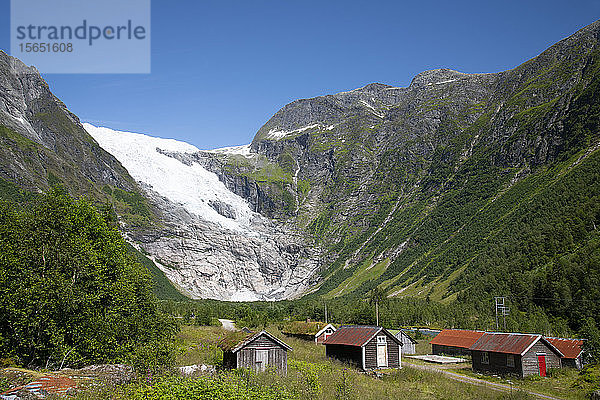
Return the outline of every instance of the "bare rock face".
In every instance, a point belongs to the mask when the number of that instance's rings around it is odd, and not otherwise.
[[[53,177],[58,179],[75,194],[90,194],[95,191],[90,183],[108,184],[126,190],[136,190],[136,185],[116,159],[101,148],[84,129],[77,117],[68,110],[64,104],[51,93],[47,84],[34,67],[28,67],[18,60],[0,51],[0,128],[3,129],[0,135],[0,178],[14,182],[27,189],[36,190],[47,188],[53,183]]]
[[[257,214],[251,224],[252,230],[244,231],[229,230],[192,214],[146,187],[146,193],[162,213],[164,228],[158,231],[132,234],[131,238],[152,258],[174,284],[191,297],[238,301],[275,300],[298,297],[309,287],[317,265],[308,249],[303,242],[282,227]]]

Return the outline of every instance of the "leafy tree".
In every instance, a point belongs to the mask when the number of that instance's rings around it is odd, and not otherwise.
[[[0,343],[0,350],[4,356],[14,357],[23,364],[49,367],[113,361],[125,362],[135,360],[137,351],[147,352],[157,348],[156,363],[169,362],[173,356],[164,354],[177,328],[173,321],[160,313],[147,270],[135,261],[127,250],[125,242],[111,221],[108,213],[99,213],[88,201],[72,199],[62,188],[55,188],[21,208],[7,203],[0,203],[0,336],[4,339]]]
[[[584,351],[584,357],[586,362],[594,364],[600,364],[600,330],[597,326],[593,318],[588,318],[584,323],[581,332],[582,337],[586,339],[583,347]]]

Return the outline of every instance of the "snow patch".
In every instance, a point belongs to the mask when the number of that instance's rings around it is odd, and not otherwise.
[[[436,82],[427,83],[427,86],[435,85],[439,85],[449,83],[456,81],[456,79],[450,79],[448,80]]]
[[[241,155],[247,157],[256,155],[255,153],[251,153],[251,149],[250,144],[245,145],[235,146],[219,148],[211,150],[205,150],[207,152],[222,154]]]
[[[190,144],[171,139],[163,139],[137,133],[118,131],[103,127],[97,127],[85,122],[84,127],[91,136],[107,151],[117,158],[135,180],[149,184],[154,191],[167,198],[171,201],[184,207],[189,212],[197,215],[207,221],[215,223],[225,228],[240,232],[252,233],[251,222],[256,216],[244,199],[228,190],[215,174],[207,170],[197,163],[186,165],[176,159],[161,153],[157,150],[186,153],[194,153],[201,150]],[[217,201],[230,205],[235,212],[235,219],[224,217],[208,204]]]
[[[274,129],[272,129],[267,133],[267,137],[269,138],[278,140],[284,137],[292,134],[296,134],[307,130],[315,128],[319,126],[319,124],[313,124],[307,126],[290,131]]]
[[[370,109],[373,114],[380,118],[382,118],[385,116],[377,111],[374,106],[373,106],[364,100],[363,101],[362,99],[358,101],[366,107]]]
[[[257,295],[256,293],[246,289],[238,291],[230,297],[230,301],[239,302],[246,302],[257,301],[261,300]]]

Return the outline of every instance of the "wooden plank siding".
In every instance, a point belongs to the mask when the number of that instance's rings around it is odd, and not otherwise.
[[[362,348],[357,346],[351,346],[332,344],[334,345],[326,345],[326,356],[328,357],[337,359],[342,362],[348,363],[361,368],[363,367],[362,360]]]
[[[411,355],[416,353],[415,345],[412,341],[408,340],[402,340],[403,345],[402,346],[401,353],[404,354]]]
[[[452,355],[450,356],[459,355],[471,355],[471,351],[467,348],[451,346],[440,345],[436,344],[432,344],[432,354],[437,355]]]
[[[560,357],[543,342],[540,340],[525,354],[523,355],[522,360],[523,376],[535,375],[539,375],[539,369],[537,355],[540,354],[545,354],[546,364],[546,369],[555,368],[561,368],[561,362]]]
[[[405,354],[410,355],[416,353],[415,342],[406,332],[402,330],[398,330],[397,334],[396,332],[390,331],[396,338],[402,342],[401,354]]]
[[[477,371],[498,373],[504,375],[513,375],[522,376],[521,361],[521,355],[514,355],[514,367],[507,366],[507,360],[508,354],[504,353],[488,352],[489,363],[487,364],[482,363],[483,352],[474,350],[472,353],[472,362],[473,370]]]
[[[262,335],[244,346],[244,347],[232,355],[237,359],[235,364],[230,367],[250,369],[256,372],[261,371],[261,366],[256,361],[256,350],[268,350],[268,359],[266,368],[274,368],[278,373],[285,374],[287,373],[287,350],[277,343],[271,340],[268,336]],[[232,364],[230,358],[224,354],[224,365],[227,358],[228,366]]]
[[[365,356],[364,365],[365,369],[371,369],[378,368],[377,357],[377,337],[386,337],[387,355],[388,363],[387,368],[400,368],[400,346],[391,337],[391,335],[387,335],[382,331],[368,342],[364,345],[365,351]]]
[[[489,363],[487,364],[482,363],[483,351],[472,350],[472,365],[474,371],[487,372],[495,373],[505,375],[516,375],[522,377],[533,375],[539,375],[538,354],[545,354],[546,364],[546,369],[561,367],[561,360],[559,356],[547,346],[544,342],[540,340],[531,347],[523,356],[514,354],[514,367],[507,366],[507,359],[510,354],[495,352],[487,352]]]

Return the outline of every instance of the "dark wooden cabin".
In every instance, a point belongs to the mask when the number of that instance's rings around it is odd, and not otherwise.
[[[561,361],[562,367],[569,367],[578,369],[582,368],[584,364],[583,357],[583,349],[584,339],[574,339],[551,337],[544,337],[563,354]]]
[[[363,370],[367,370],[381,368],[401,368],[401,341],[382,327],[364,326],[342,326],[331,335],[324,341],[327,356],[338,360],[356,365]]]
[[[546,376],[548,368],[561,368],[561,358],[563,354],[547,340],[540,335],[513,333],[485,333],[470,349],[472,353],[472,365],[474,371],[506,375],[514,375],[522,377],[533,375]]]
[[[449,329],[444,329],[433,339],[430,342],[432,349],[432,353],[436,355],[449,355],[453,356],[458,355],[470,355],[471,353],[469,349],[485,332],[481,331],[463,330]]]
[[[254,334],[248,334],[244,332],[237,332],[226,337],[219,343],[219,347],[223,350],[223,367],[232,369],[239,368],[249,369],[258,372],[264,371],[268,368],[272,368],[277,372],[281,374],[287,374],[287,352],[292,350],[292,348],[266,331],[262,331]]]

